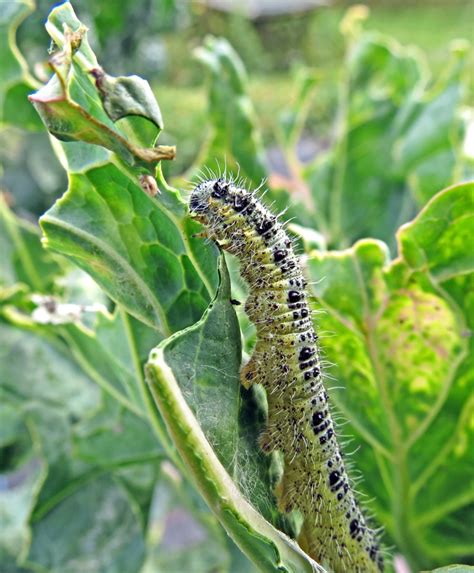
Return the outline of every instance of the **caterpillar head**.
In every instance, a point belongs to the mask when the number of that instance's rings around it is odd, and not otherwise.
[[[224,179],[220,178],[218,179],[212,179],[201,183],[195,187],[191,194],[190,201],[190,216],[205,223],[211,214],[216,203],[225,199],[228,191],[229,184]]]

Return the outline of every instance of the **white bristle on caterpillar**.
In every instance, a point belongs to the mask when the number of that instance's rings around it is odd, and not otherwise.
[[[291,240],[276,216],[271,213],[254,194],[240,187],[238,183],[220,177],[201,181],[193,190],[190,199],[190,215],[205,226],[207,235],[240,260],[241,274],[250,287],[245,310],[257,329],[257,342],[252,356],[241,372],[241,382],[247,387],[254,383],[261,384],[266,389],[268,404],[268,418],[265,430],[260,438],[260,445],[265,452],[278,450],[283,453],[285,464],[284,474],[275,492],[282,511],[300,510],[304,518],[300,542],[310,555],[337,573],[377,573],[383,570],[383,560],[376,533],[368,527],[358,504],[345,468],[328,402],[328,395],[323,383],[324,366],[307,299],[306,284]]]

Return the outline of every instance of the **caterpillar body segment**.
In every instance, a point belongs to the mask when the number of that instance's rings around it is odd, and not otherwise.
[[[314,329],[307,300],[306,283],[290,239],[277,219],[252,193],[223,178],[206,180],[196,186],[190,197],[190,215],[204,225],[209,236],[217,240],[221,247],[239,258],[241,273],[249,286],[249,295],[244,309],[257,329],[257,342],[252,356],[241,372],[241,381],[247,387],[254,383],[262,384],[266,391],[268,403],[268,418],[265,430],[260,437],[260,445],[265,452],[280,450],[284,457],[284,474],[275,491],[282,511],[300,510],[304,518],[300,541],[311,556],[337,573],[377,573],[383,571],[383,560],[375,532],[368,527],[351,487],[337,439],[326,392],[322,379],[322,366],[317,334]]]

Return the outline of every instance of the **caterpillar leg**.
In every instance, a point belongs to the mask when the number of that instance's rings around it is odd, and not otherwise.
[[[272,357],[268,352],[266,341],[259,341],[256,346],[252,355],[248,363],[242,368],[240,376],[242,385],[247,389],[255,382],[257,382],[265,387],[273,378],[273,372]]]
[[[253,383],[259,379],[258,373],[259,361],[253,356],[249,361],[242,369],[240,375],[241,384],[247,389],[251,387]]]
[[[209,231],[206,229],[192,235],[192,238],[206,239],[210,239],[211,237]]]

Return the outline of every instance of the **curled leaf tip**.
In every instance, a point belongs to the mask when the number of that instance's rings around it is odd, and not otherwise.
[[[149,84],[146,80],[137,76],[123,76],[115,77],[108,75],[99,65],[88,71],[94,77],[96,86],[104,108],[107,114],[114,122],[124,117],[131,116],[140,116],[154,123],[158,129],[162,130],[164,126],[160,109]]]

